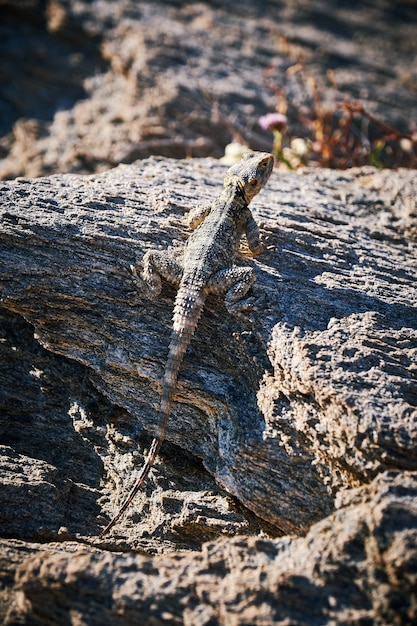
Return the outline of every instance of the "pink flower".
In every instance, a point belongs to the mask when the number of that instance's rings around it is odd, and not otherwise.
[[[278,113],[269,113],[262,116],[258,120],[258,124],[265,130],[275,130],[282,131],[286,127],[288,122],[287,118],[284,114]]]

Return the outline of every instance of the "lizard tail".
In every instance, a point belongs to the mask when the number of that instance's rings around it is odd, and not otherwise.
[[[154,464],[165,437],[174,396],[178,374],[186,351],[195,330],[204,306],[205,296],[199,288],[185,289],[179,288],[175,302],[173,321],[173,327],[162,387],[162,392],[160,408],[160,418],[158,426],[158,434],[152,441],[147,458],[133,487],[117,513],[99,535],[101,539],[119,520],[143,485],[150,470]]]

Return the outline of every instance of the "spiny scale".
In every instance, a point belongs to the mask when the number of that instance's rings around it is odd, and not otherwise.
[[[243,317],[243,310],[250,306],[242,299],[250,288],[255,278],[252,268],[233,265],[242,234],[246,234],[249,247],[254,254],[260,252],[259,230],[248,206],[253,197],[263,188],[270,176],[273,168],[273,157],[269,153],[247,153],[240,162],[228,169],[224,182],[224,189],[211,206],[192,210],[189,217],[189,224],[194,231],[185,244],[182,260],[178,260],[165,251],[148,251],[144,257],[144,268],[142,276],[155,296],[161,291],[161,277],[173,283],[178,289],[174,307],[173,327],[163,381],[158,434],[153,440],[145,463],[135,484],[116,515],[98,536],[103,537],[119,520],[143,484],[155,460],[165,437],[178,375],[185,353],[204,307],[206,297],[211,293],[224,295],[226,308],[232,315]]]

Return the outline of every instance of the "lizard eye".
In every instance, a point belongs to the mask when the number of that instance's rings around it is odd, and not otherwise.
[[[258,184],[258,183],[257,179],[254,179],[250,181],[250,185],[254,187]]]

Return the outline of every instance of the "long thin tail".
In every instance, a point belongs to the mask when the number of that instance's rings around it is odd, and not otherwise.
[[[173,327],[166,366],[163,380],[160,410],[160,419],[158,427],[158,434],[152,441],[148,455],[137,480],[118,512],[99,535],[99,539],[106,535],[119,520],[143,485],[154,463],[165,438],[179,371],[186,351],[196,327],[204,305],[205,298],[200,289],[180,289],[177,294],[174,310]]]

